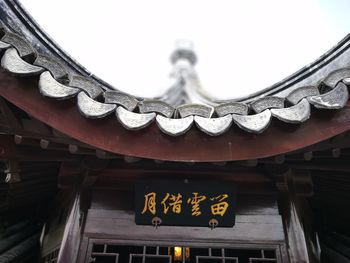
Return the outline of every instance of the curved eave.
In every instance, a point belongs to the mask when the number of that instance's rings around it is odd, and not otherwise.
[[[221,161],[257,159],[290,152],[320,142],[345,131],[350,128],[348,100],[348,90],[350,75],[350,35],[314,63],[308,66],[271,88],[246,99],[245,103],[220,103],[213,108],[211,102],[206,105],[200,104],[172,105],[167,104],[164,97],[154,100],[146,100],[134,97],[126,93],[110,91],[110,86],[93,76],[73,60],[52,41],[35,23],[15,0],[0,1],[0,18],[8,28],[0,42],[0,50],[3,54],[1,61],[1,67],[12,74],[0,72],[0,95],[7,99],[29,114],[61,132],[92,146],[114,153],[161,160],[184,161]],[[174,97],[176,101],[183,95],[176,87],[166,94]]]
[[[153,159],[179,161],[198,161],[202,162],[240,160],[264,158],[293,151],[320,142],[350,129],[350,106],[349,102],[341,109],[332,111],[324,110],[315,111],[312,118],[306,122],[296,126],[291,124],[282,124],[274,120],[269,128],[263,133],[258,135],[247,133],[236,127],[229,130],[221,136],[213,137],[203,134],[199,129],[194,127],[185,134],[179,137],[172,137],[162,133],[154,122],[146,128],[138,131],[130,131],[125,129],[112,117],[100,119],[86,119],[80,113],[74,102],[68,101],[53,102],[49,99],[42,96],[37,88],[38,84],[38,77],[19,78],[0,72],[0,95],[8,100],[29,114],[59,131],[85,143],[101,149],[115,153]]]

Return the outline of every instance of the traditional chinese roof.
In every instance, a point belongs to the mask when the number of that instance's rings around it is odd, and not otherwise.
[[[148,140],[144,134],[148,132],[153,138],[155,126],[166,136],[161,138],[162,143],[172,147],[175,142],[166,137],[183,136],[190,131],[199,137],[197,130],[211,136],[219,136],[214,141],[207,139],[197,139],[213,152],[212,144],[219,148],[222,143],[228,152],[219,160],[233,158],[231,146],[240,145],[241,135],[228,139],[238,128],[246,132],[257,134],[266,133],[270,125],[274,130],[266,135],[271,143],[274,133],[284,133],[283,138],[290,138],[291,133],[283,130],[294,129],[294,136],[301,138],[310,127],[321,129],[327,125],[334,124],[328,131],[324,130],[306,143],[294,143],[293,147],[278,146],[283,149],[274,151],[275,154],[299,148],[333,136],[349,128],[344,122],[336,120],[346,112],[340,110],[345,107],[348,100],[348,85],[350,85],[350,36],[346,37],[336,46],[317,60],[284,80],[266,89],[246,97],[238,99],[218,100],[206,94],[201,88],[198,76],[195,71],[196,55],[193,50],[185,46],[180,46],[172,53],[171,60],[174,66],[175,84],[164,94],[156,98],[141,98],[118,90],[90,73],[60,49],[15,1],[2,1],[0,17],[2,21],[0,48],[2,53],[1,66],[8,73],[3,76],[2,82],[7,81],[14,84],[2,89],[1,95],[37,118],[73,137],[106,150],[134,155],[133,147],[120,149],[120,139],[113,138],[110,132],[104,133],[101,127],[95,137],[104,134],[104,139],[91,139],[81,130],[97,124],[92,119],[100,119],[99,125],[104,127],[113,121],[126,130],[140,130],[143,140]],[[66,107],[68,102],[70,111],[73,102],[81,115],[79,124],[84,126],[71,128],[62,127],[55,115],[54,111]],[[59,117],[65,122],[71,122],[71,125],[78,125],[76,114],[71,121],[68,111]],[[134,132],[121,132],[118,126],[118,136],[137,137]],[[321,116],[330,116],[328,124],[319,122]],[[143,147],[156,147],[157,143],[151,142],[143,143]],[[22,76],[37,81],[24,84]],[[42,113],[44,103],[50,114]],[[21,89],[22,84],[28,86],[28,90]],[[142,156],[155,157],[144,152]],[[255,156],[247,155],[239,158],[250,158]],[[340,111],[337,118],[333,110]],[[186,144],[184,140],[175,144]],[[317,122],[311,122],[315,115]],[[264,136],[259,137],[266,144]],[[196,139],[191,139],[191,143],[196,143]],[[264,155],[272,154],[265,150]],[[33,102],[26,101],[25,98],[33,100]],[[332,112],[325,115],[325,110]],[[226,138],[219,138],[226,134]],[[271,126],[272,121],[277,123]]]

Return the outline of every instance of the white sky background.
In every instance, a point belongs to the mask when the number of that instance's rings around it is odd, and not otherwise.
[[[199,60],[196,68],[205,90],[214,97],[225,99],[244,96],[272,85],[313,61],[332,47],[350,32],[350,0],[243,0],[239,1],[229,0],[141,0],[107,1],[62,0],[58,1],[38,0],[20,0],[24,6],[44,30],[68,53],[91,72],[119,89],[135,95],[150,97],[161,95],[170,86],[169,75],[171,68],[169,57],[174,48],[174,44],[177,39],[188,39],[193,41]]]

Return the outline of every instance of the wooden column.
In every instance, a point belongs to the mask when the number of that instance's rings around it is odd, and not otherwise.
[[[313,195],[313,187],[310,174],[304,170],[293,170],[286,166],[270,166],[269,170],[276,180],[276,184],[280,193],[280,211],[283,217],[283,221],[284,225],[289,254],[291,262],[314,263],[319,262],[319,249],[316,243],[316,233],[313,232],[312,225],[312,217],[310,213],[311,209],[308,208],[306,197]]]
[[[304,263],[310,262],[306,243],[306,239],[303,226],[301,222],[301,218],[298,210],[294,201],[295,200],[290,200],[289,207],[289,212],[288,216],[284,218],[284,221],[289,248],[290,257],[292,262],[301,262],[299,263],[306,262]]]
[[[64,234],[58,260],[57,263],[73,262],[77,262],[80,247],[82,242],[84,242],[82,234],[82,228],[85,224],[85,220],[90,203],[92,187],[96,181],[98,173],[106,167],[109,161],[105,160],[99,160],[93,157],[87,157],[78,165],[77,163],[73,164],[66,164],[62,167],[60,175],[61,178],[73,177],[73,180],[62,180],[61,182],[66,181],[65,187],[73,187],[77,189],[75,199],[70,211],[65,227]],[[71,182],[70,184],[66,182]]]
[[[80,244],[81,237],[80,233],[81,229],[82,218],[84,214],[80,210],[80,196],[77,192],[75,199],[69,212],[69,215],[66,223],[62,240],[61,247],[58,258],[57,263],[72,262],[76,262]]]
[[[97,179],[94,168],[99,171],[100,167],[98,162],[91,162],[91,160],[82,160],[80,161],[62,162],[58,178],[58,185],[64,192],[63,197],[60,203],[62,205],[56,205],[56,209],[62,210],[63,209],[67,211],[66,216],[63,220],[63,229],[59,247],[59,252],[57,262],[59,263],[72,262],[76,262],[77,260],[80,244],[82,239],[81,228],[83,227],[87,209],[89,205],[90,198],[91,187]],[[56,213],[61,211],[55,211]]]

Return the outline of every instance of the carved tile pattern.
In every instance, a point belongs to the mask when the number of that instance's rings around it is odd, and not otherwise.
[[[169,118],[172,117],[173,114],[175,110],[173,107],[166,103],[162,101],[152,100],[146,100],[139,103],[139,109],[141,113],[146,113],[155,112],[165,116]]]
[[[264,97],[257,100],[251,103],[251,106],[253,110],[257,113],[259,113],[267,109],[276,108],[283,108],[284,106],[284,99],[282,98],[270,96],[266,97]]]
[[[342,69],[336,70],[330,73],[323,81],[323,83],[327,85],[328,87],[335,88],[335,87],[341,80],[345,78],[349,78],[350,76],[350,68],[346,68]]]
[[[249,106],[247,104],[236,102],[233,102],[229,103],[225,103],[215,107],[215,111],[218,116],[221,117],[222,117],[228,114],[232,114],[247,115],[249,110]]]
[[[177,108],[177,112],[178,112],[180,117],[183,118],[184,118],[191,115],[195,115],[204,117],[209,118],[212,114],[213,109],[212,108],[205,105],[195,104],[185,104],[187,105],[182,105]]]
[[[103,93],[103,95],[105,99],[105,103],[114,103],[118,105],[120,105],[126,108],[127,110],[132,111],[136,108],[138,104],[138,100],[134,97],[128,94],[122,92],[116,91],[107,91]]]
[[[41,54],[38,54],[33,64],[37,66],[40,66],[50,71],[50,72],[56,80],[66,82],[68,85],[69,80],[68,77],[68,73],[66,69],[58,60],[53,57]]]
[[[296,104],[304,98],[311,96],[319,95],[319,91],[317,87],[313,86],[308,86],[306,87],[301,87],[291,92],[286,98],[288,101],[294,105]]]
[[[7,30],[5,34],[2,38],[1,41],[11,45],[11,46],[15,47],[19,54],[21,58],[27,60],[31,60],[35,57],[35,53],[34,49],[25,39],[18,35]]]
[[[93,99],[99,96],[103,93],[103,91],[102,87],[95,82],[88,78],[83,76],[75,75],[71,77],[70,86],[78,88],[84,91]]]

